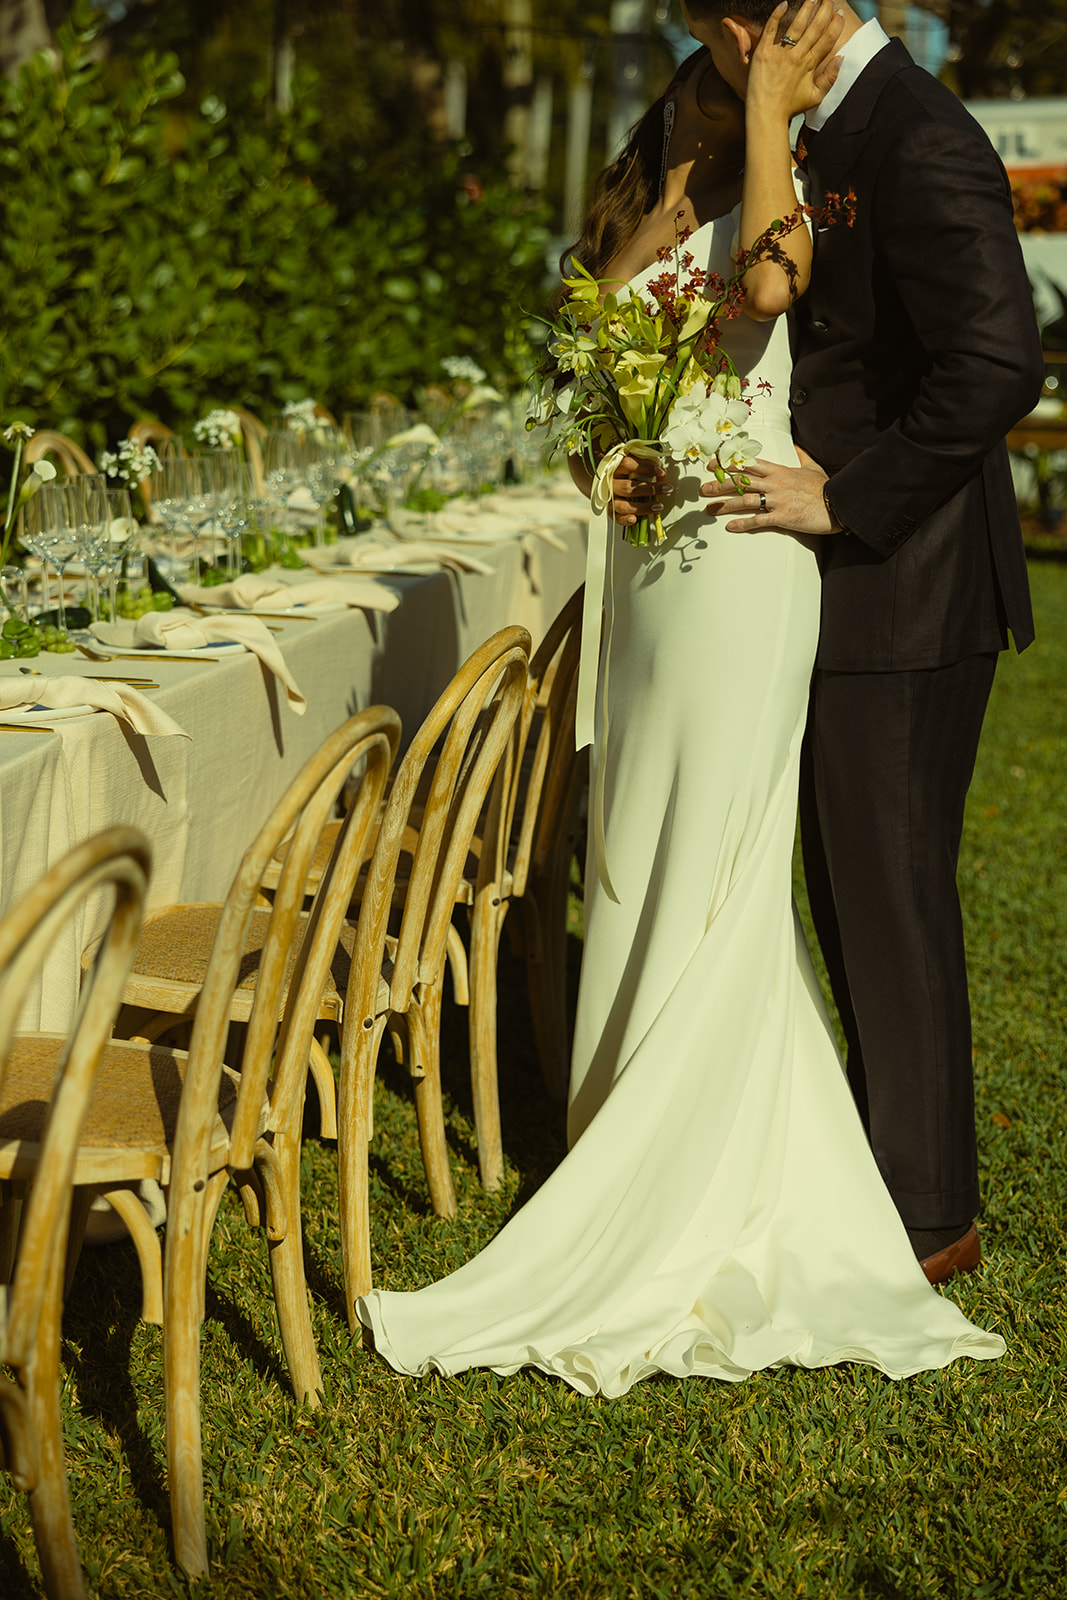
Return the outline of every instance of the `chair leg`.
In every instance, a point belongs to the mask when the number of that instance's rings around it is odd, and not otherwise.
[[[359,1333],[361,1325],[355,1311],[355,1299],[370,1292],[372,1284],[370,1240],[368,1151],[375,1064],[387,1018],[378,1017],[372,1030],[359,1031],[350,1057],[343,1050],[338,1099],[338,1144],[339,1204],[345,1298],[350,1332]]]
[[[327,1052],[316,1039],[312,1038],[309,1059],[309,1068],[316,1088],[320,1112],[320,1137],[330,1139],[337,1139],[337,1105],[336,1084]]]
[[[284,1239],[270,1241],[269,1256],[280,1333],[296,1398],[317,1407],[322,1388],[322,1380],[310,1317],[303,1258],[300,1201],[300,1139],[280,1133],[275,1137],[274,1148],[282,1169],[284,1203],[287,1211]]]
[[[168,1229],[163,1340],[166,1446],[175,1556],[180,1566],[193,1578],[208,1575],[208,1562],[204,1503],[200,1392],[200,1335],[204,1269],[200,1208],[190,1207],[194,1215],[188,1220],[171,1213]]]
[[[24,1185],[5,1180],[0,1183],[0,1283],[10,1283],[20,1229],[24,1195]]]
[[[162,1261],[159,1237],[138,1194],[128,1187],[104,1191],[104,1196],[125,1224],[136,1249],[142,1280],[142,1321],[160,1326],[163,1321]]]
[[[410,1066],[414,1079],[414,1093],[421,1151],[434,1212],[440,1217],[453,1217],[457,1209],[447,1149],[440,1078],[440,1021],[442,1002],[442,990],[439,984],[424,986],[424,997],[420,1003],[412,999],[408,1015],[410,1046]]]
[[[23,1374],[27,1398],[27,1410],[32,1437],[31,1448],[36,1459],[36,1481],[28,1495],[45,1591],[51,1600],[87,1600],[71,1513],[62,1435],[60,1403],[60,1325],[65,1252],[60,1244],[49,1267],[45,1303],[30,1364]]]
[[[96,1191],[83,1185],[73,1188],[71,1207],[71,1217],[68,1233],[63,1292],[65,1298],[69,1293],[83,1245],[89,1214]]]
[[[494,906],[491,892],[483,892],[476,900],[471,924],[469,1038],[471,1081],[481,1180],[486,1191],[496,1190],[503,1181],[504,1171],[499,1103],[497,1042],[497,967],[500,937],[508,905]]]

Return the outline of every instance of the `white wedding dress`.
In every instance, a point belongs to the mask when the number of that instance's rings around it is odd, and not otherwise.
[[[864,1361],[897,1378],[963,1357],[997,1358],[1004,1341],[971,1325],[954,1303],[928,1286],[872,1158],[852,1101],[790,896],[798,767],[819,619],[820,577],[812,550],[783,533],[733,534],[703,511],[700,469],[682,479],[666,517],[667,541],[639,551],[610,531],[595,748],[602,863],[618,901],[605,892],[592,851],[586,878],[585,943],[573,1061],[569,1155],[490,1245],[457,1272],[413,1294],[374,1291],[357,1305],[380,1353],[400,1372],[451,1374],[478,1365],[508,1374],[527,1364],[559,1376],[583,1393],[616,1396],[652,1373],[738,1380],[763,1367]],[[755,400],[749,429],[767,459],[795,462],[788,417],[790,366],[786,321],[758,324],[743,316],[729,325],[726,343],[741,373],[773,385]],[[721,273],[728,272],[736,215],[701,227],[686,247]]]

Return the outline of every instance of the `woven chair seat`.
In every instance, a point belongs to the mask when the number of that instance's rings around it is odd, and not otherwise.
[[[112,1039],[104,1048],[80,1143],[74,1182],[79,1185],[154,1177],[163,1184],[169,1180],[169,1147],[173,1141],[187,1060],[185,1051]],[[19,1035],[13,1045],[0,1097],[0,1176],[17,1178],[32,1175],[59,1056],[64,1044],[64,1036],[38,1033]],[[236,1100],[236,1077],[223,1069],[211,1154],[224,1158],[229,1141],[227,1122]]]
[[[222,911],[221,904],[197,903],[167,909],[146,920],[130,974],[123,991],[123,1003],[179,1016],[193,1010],[205,980],[210,956]],[[272,912],[266,907],[253,910],[230,1013],[234,1021],[247,1021],[251,1011],[262,953]],[[339,1021],[348,965],[342,955],[340,967],[327,986],[318,1015],[324,1020]],[[308,917],[301,916],[298,933],[290,949],[281,994],[281,1010],[283,1010]],[[82,963],[92,959],[90,949]]]

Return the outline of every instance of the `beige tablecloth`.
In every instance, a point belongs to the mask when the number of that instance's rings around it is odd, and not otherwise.
[[[398,709],[408,739],[462,661],[497,628],[513,622],[528,627],[535,644],[584,575],[584,505],[579,499],[554,506],[553,528],[563,534],[563,552],[540,544],[534,562],[521,539],[478,549],[491,571],[388,577],[402,603],[389,615],[352,609],[311,620],[271,621],[287,665],[309,699],[305,717],[294,716],[274,678],[247,652],[216,662],[118,660],[96,664],[81,656],[39,657],[31,664],[48,674],[152,675],[160,687],[150,695],[192,738],[143,738],[101,713],[57,724],[55,734],[0,730],[0,909],[11,905],[70,846],[105,826],[122,822],[144,829],[155,849],[149,905],[222,898],[246,847],[293,776],[322,740],[348,716],[372,703],[387,703]],[[31,997],[21,1026],[60,1029],[67,1023],[76,993],[81,951],[102,928],[102,899],[71,927],[50,958],[38,993]],[[17,673],[16,662],[3,662],[0,673]]]

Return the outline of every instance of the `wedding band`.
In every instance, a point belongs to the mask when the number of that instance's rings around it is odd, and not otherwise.
[[[782,47],[788,48],[795,47],[799,42],[787,35],[784,35],[779,42]]]
[[[759,494],[759,507],[760,513],[767,513],[767,503],[766,494],[762,490]]]

